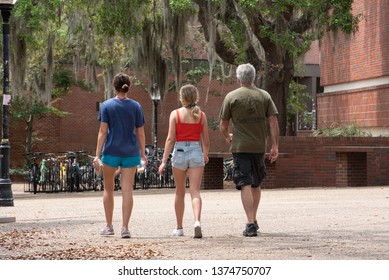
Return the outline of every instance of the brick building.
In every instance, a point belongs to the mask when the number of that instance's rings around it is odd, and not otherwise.
[[[389,134],[389,4],[389,0],[354,0],[353,9],[354,14],[363,14],[364,18],[359,24],[359,31],[351,35],[346,35],[340,32],[329,34],[321,41],[321,83],[325,92],[317,95],[317,111],[318,128],[335,123],[342,125],[348,125],[354,122],[360,127],[376,136]]]

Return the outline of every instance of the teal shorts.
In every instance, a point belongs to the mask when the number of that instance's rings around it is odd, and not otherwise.
[[[114,168],[118,168],[120,166],[123,168],[130,168],[135,166],[140,165],[141,161],[141,157],[139,156],[123,157],[119,157],[107,155],[102,154],[102,162],[107,165]]]

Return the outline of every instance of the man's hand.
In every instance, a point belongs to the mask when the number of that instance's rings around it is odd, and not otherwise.
[[[278,156],[278,148],[273,147],[270,151],[269,156],[270,163],[274,163],[277,160]]]

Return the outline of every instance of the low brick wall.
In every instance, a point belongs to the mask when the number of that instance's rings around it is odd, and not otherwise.
[[[276,163],[270,164],[267,160],[267,177],[262,184],[262,188],[288,188],[311,187],[336,187],[359,186],[378,186],[389,185],[389,137],[344,137],[340,138],[320,137],[281,137],[279,146],[280,156]],[[222,158],[228,156],[228,152],[221,155],[210,156],[210,163],[206,166],[203,181],[203,188],[210,189],[219,188],[223,188],[222,175],[223,169],[222,162]]]
[[[389,137],[340,137],[336,138],[324,137],[281,137],[279,151],[289,156],[279,158],[274,166],[269,166],[268,170],[270,174],[263,184],[264,189],[265,188],[321,187],[334,186],[342,187],[347,186],[376,186],[389,185]]]
[[[204,174],[202,180],[202,188],[205,189],[223,189],[223,159],[231,154],[227,153],[210,153],[209,156],[209,161],[204,170]]]

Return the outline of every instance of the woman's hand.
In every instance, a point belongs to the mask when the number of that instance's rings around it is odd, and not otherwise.
[[[166,168],[166,163],[164,162],[162,162],[158,169],[158,173],[162,176],[164,172],[165,166]]]
[[[96,156],[93,161],[93,165],[95,169],[97,172],[98,173],[99,173],[103,165],[103,164],[100,158]]]
[[[143,161],[144,166],[147,166],[148,164],[147,156],[146,155],[142,155],[144,156],[141,156],[141,160]]]

